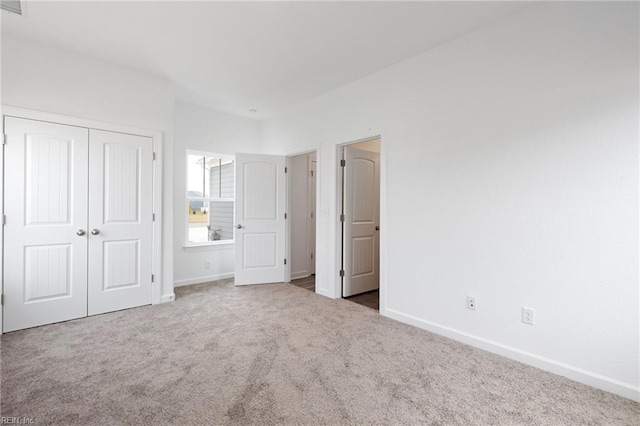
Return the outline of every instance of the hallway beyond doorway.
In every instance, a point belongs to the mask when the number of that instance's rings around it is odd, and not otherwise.
[[[349,297],[343,299],[379,311],[379,290],[376,290],[368,292]],[[291,281],[291,284],[310,291],[315,292],[315,275],[310,275],[312,276]]]
[[[370,308],[379,311],[379,289],[371,291],[348,297],[345,297],[344,300],[350,301]]]

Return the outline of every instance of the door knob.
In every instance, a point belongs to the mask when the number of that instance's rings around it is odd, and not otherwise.
[[[91,230],[91,234],[93,235],[97,235],[101,232],[99,230],[94,228],[94,229]]]
[[[376,226],[375,229],[377,231],[381,230],[380,229],[380,226]]]
[[[236,227],[237,229],[241,229],[244,227],[240,224],[237,224]]]
[[[84,236],[86,232],[84,231],[86,230],[80,229],[75,233],[79,236]]]

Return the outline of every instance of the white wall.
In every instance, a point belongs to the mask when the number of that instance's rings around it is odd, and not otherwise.
[[[162,274],[162,297],[169,297],[173,292],[173,158],[173,130],[174,96],[172,83],[141,74],[83,56],[8,36],[2,35],[2,104],[146,129],[163,132],[163,188],[162,227],[163,231]]]
[[[175,110],[175,142],[174,165],[175,169],[174,182],[175,187],[173,200],[175,224],[174,229],[174,243],[175,281],[176,286],[184,285],[231,277],[234,271],[235,249],[233,243],[204,247],[193,247],[185,248],[186,194],[186,159],[185,154],[187,149],[232,155],[236,153],[251,152],[255,153],[260,152],[260,121],[238,117],[183,103],[177,103]],[[204,268],[208,261],[209,269]]]
[[[317,269],[317,291],[338,298],[337,272],[336,144],[382,133],[383,176],[382,237],[382,310],[383,314],[640,401],[638,160],[639,115],[639,4],[567,3],[542,5],[331,92],[263,124],[263,152],[283,155],[314,147],[319,150],[319,207]],[[536,326],[521,324],[521,306],[536,308]],[[467,294],[478,298],[478,311],[464,309]]]

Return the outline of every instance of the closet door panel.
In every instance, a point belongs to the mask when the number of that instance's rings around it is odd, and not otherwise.
[[[88,188],[87,173],[88,151],[88,129],[13,117],[5,117],[5,132],[8,136],[5,151],[5,213],[8,221],[5,226],[4,261],[5,265],[3,327],[5,332],[87,316],[87,226]]]
[[[152,180],[153,142],[151,138],[91,129],[90,134],[89,165],[89,269],[88,310],[90,315],[150,304],[152,295],[151,286],[153,228],[152,223]]]

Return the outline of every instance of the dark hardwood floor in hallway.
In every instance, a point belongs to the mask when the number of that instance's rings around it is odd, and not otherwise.
[[[345,298],[344,299],[379,311],[379,290],[372,291]],[[305,289],[311,291],[315,292],[315,276],[314,275],[307,277],[294,280],[291,281],[291,284]]]
[[[315,275],[311,275],[311,276],[294,280],[293,279],[290,283],[294,285],[305,289],[310,291],[315,292]]]
[[[346,300],[368,307],[379,311],[379,290],[375,290],[344,298]]]

